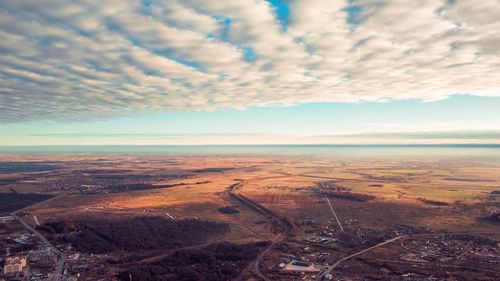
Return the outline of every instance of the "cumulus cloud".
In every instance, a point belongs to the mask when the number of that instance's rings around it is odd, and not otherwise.
[[[171,0],[167,1],[77,0],[72,1],[54,0],[5,0],[0,2],[0,123],[39,119],[78,119],[163,111],[193,111],[232,108],[242,109],[251,106],[283,106],[309,102],[352,102],[415,98],[424,101],[438,100],[457,93],[477,95],[500,96],[500,12],[498,0],[424,0],[418,1],[372,0],[339,1],[317,0],[285,0],[286,14],[269,2],[261,0]]]

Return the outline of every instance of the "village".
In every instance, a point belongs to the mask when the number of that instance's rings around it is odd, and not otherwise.
[[[455,234],[445,233],[439,233],[426,228],[403,225],[397,225],[383,231],[358,228],[355,222],[348,220],[344,221],[342,230],[335,221],[318,222],[310,218],[305,218],[302,222],[302,226],[312,235],[300,240],[293,238],[277,244],[261,263],[261,271],[270,280],[307,280],[311,281],[322,280],[357,280],[357,267],[350,264],[359,262],[370,263],[378,263],[382,266],[390,264],[398,264],[400,280],[443,280],[443,276],[437,277],[432,267],[438,265],[443,267],[468,268],[473,264],[487,272],[494,273],[495,269],[500,263],[500,243],[494,239],[486,236],[459,233]],[[374,278],[383,276],[382,272],[372,272]],[[409,270],[412,266],[419,269]]]

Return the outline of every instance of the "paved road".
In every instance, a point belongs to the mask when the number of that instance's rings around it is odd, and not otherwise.
[[[329,198],[325,197],[327,198],[325,198],[335,218],[340,228],[341,232],[344,232],[343,226],[342,225],[330,201]]]
[[[261,279],[265,281],[272,281],[266,277],[260,270],[259,268],[260,264],[260,262],[266,253],[271,249],[274,244],[273,242],[269,247],[264,250],[257,258],[254,264],[254,271],[257,276]]]
[[[64,266],[67,260],[67,255],[58,249],[53,245],[39,232],[34,228],[24,221],[18,214],[28,209],[28,208],[32,208],[37,206],[62,197],[63,196],[57,196],[52,198],[18,210],[11,213],[11,216],[17,220],[28,230],[40,239],[45,246],[50,247],[53,252],[57,253],[60,257],[59,261],[57,265],[54,274],[54,278],[51,280],[59,281],[63,274]]]
[[[318,276],[316,280],[322,280],[323,278],[326,274],[330,274],[338,265],[347,260],[364,253],[393,242],[407,236],[404,235],[402,236],[398,236],[380,243],[376,245],[363,250],[350,255],[343,258],[332,265],[320,274]]]

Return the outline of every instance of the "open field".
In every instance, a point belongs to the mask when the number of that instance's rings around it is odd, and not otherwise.
[[[464,280],[469,273],[481,280],[494,280],[500,258],[498,243],[500,239],[500,161],[453,158],[434,158],[412,159],[333,158],[317,156],[239,155],[10,155],[0,155],[2,185],[0,194],[9,194],[0,199],[35,196],[54,199],[25,208],[31,202],[9,200],[9,211],[24,209],[19,214],[22,220],[40,231],[61,249],[68,249],[68,274],[80,274],[80,280],[93,280],[101,276],[117,276],[126,269],[133,268],[130,274],[144,275],[144,268],[171,262],[183,268],[171,255],[194,255],[190,249],[206,249],[214,242],[226,241],[239,245],[267,241],[253,250],[251,260],[237,258],[238,267],[231,267],[231,278],[235,280],[257,279],[271,280],[318,280],[331,273],[337,278],[379,277],[388,274],[395,280],[407,280],[405,276],[418,276],[425,278],[433,275],[443,279]],[[183,222],[198,221],[207,228],[213,223],[225,227],[187,241],[181,239],[182,233],[170,233],[173,244],[163,247],[149,223],[136,223],[137,232],[148,236],[151,243],[138,252],[128,240],[116,242],[117,237],[127,237],[125,224],[100,223],[110,219],[130,222],[158,220],[158,224],[175,225],[183,230]],[[90,256],[86,239],[98,239],[106,254]],[[2,233],[2,238],[6,241],[17,235],[18,227],[11,227],[12,232]],[[213,259],[219,266],[226,266],[227,256]],[[432,253],[421,247],[422,243],[431,243],[436,249]],[[430,259],[439,259],[439,267],[450,267],[448,271],[439,270]],[[484,274],[471,270],[475,267],[484,268]],[[308,265],[308,269],[302,269],[293,262]],[[467,239],[449,235],[468,234]],[[99,227],[84,222],[99,221]],[[56,231],[51,226],[66,226]],[[175,276],[173,272],[155,273]],[[412,248],[419,248],[418,256]],[[453,248],[445,243],[448,238]],[[98,264],[107,265],[88,269]],[[185,231],[198,227],[188,226]]]

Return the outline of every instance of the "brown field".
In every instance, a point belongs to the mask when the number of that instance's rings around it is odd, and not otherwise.
[[[296,280],[305,276],[283,271],[276,266],[280,261],[287,262],[291,253],[298,259],[303,248],[309,248],[302,256],[309,256],[308,261],[324,268],[342,257],[394,236],[398,225],[422,230],[436,240],[440,233],[467,233],[500,240],[500,224],[489,218],[493,214],[500,212],[500,196],[493,193],[500,190],[500,162],[457,159],[429,159],[409,160],[392,158],[383,160],[363,159],[327,159],[319,157],[281,156],[192,156],[50,155],[0,155],[0,162],[55,163],[56,168],[45,170],[25,168],[22,172],[8,171],[1,174],[0,179],[16,179],[0,186],[0,193],[42,193],[59,197],[23,210],[23,220],[35,226],[34,215],[42,225],[48,222],[71,221],[88,218],[159,216],[174,220],[193,219],[229,223],[229,231],[217,239],[239,244],[264,240],[273,242],[267,251],[238,276],[240,280],[251,277],[272,280]],[[464,279],[477,264],[486,270],[484,275],[473,271],[475,277],[491,280],[493,264],[472,260],[462,253],[440,262],[441,266],[455,266],[448,275],[433,268],[431,263],[417,263],[422,268],[418,272],[410,271],[411,262],[400,260],[400,256],[408,254],[408,250],[394,242],[347,261],[335,272],[337,278],[368,276],[375,278],[381,274],[400,276],[411,272],[426,277],[437,271],[442,278]],[[368,195],[366,202],[340,197],[328,197],[345,232],[341,231],[326,200],[325,191],[318,188],[318,182],[330,182],[331,188],[343,188],[351,194]],[[114,257],[121,261],[113,265],[104,273],[86,273],[88,280],[98,275],[119,273],[130,259],[150,259],[160,253],[152,251],[149,256],[123,258],[121,254]],[[334,244],[320,245],[303,240],[312,235],[328,236],[337,240]],[[222,213],[219,208],[228,206],[236,208],[236,213]],[[498,244],[487,251],[500,258]],[[368,238],[364,233],[375,233],[378,238]],[[322,258],[311,253],[327,252]],[[359,237],[348,243],[349,235]],[[317,277],[305,274],[312,280]],[[402,238],[405,243],[412,239]]]

